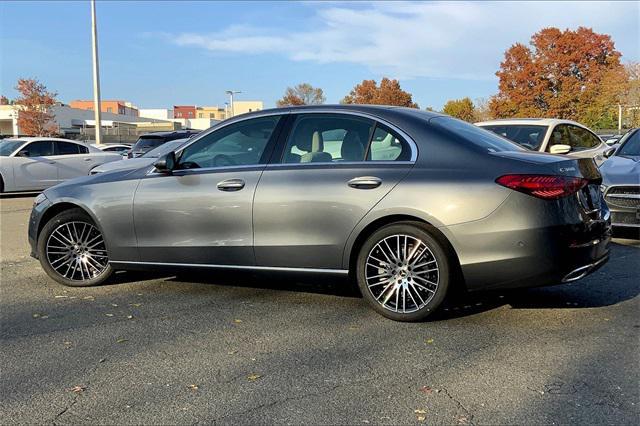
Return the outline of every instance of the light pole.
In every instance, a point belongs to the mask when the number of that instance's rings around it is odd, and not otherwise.
[[[230,110],[231,116],[232,118],[235,114],[234,108],[233,95],[236,94],[242,93],[241,91],[229,90],[228,90],[224,92],[229,95],[230,100],[229,105],[230,103]]]
[[[97,33],[97,26],[96,15],[95,0],[91,0],[92,26],[92,48],[93,70],[94,109],[95,117],[95,143],[99,145],[101,144],[101,109],[100,94],[99,73],[98,56]]]

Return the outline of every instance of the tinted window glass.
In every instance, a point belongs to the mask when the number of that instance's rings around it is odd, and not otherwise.
[[[640,156],[640,130],[636,130],[631,136],[626,139],[625,143],[621,145],[616,155],[635,156]]]
[[[159,146],[164,143],[166,139],[162,137],[140,137],[131,150],[136,151],[147,151],[154,148]]]
[[[455,119],[448,117],[443,117],[439,116],[431,119],[430,123],[464,139],[468,143],[476,146],[488,152],[515,151],[521,151],[525,149],[515,143],[508,140],[497,135],[493,132],[489,131],[477,126]]]
[[[280,116],[273,116],[248,120],[226,126],[205,136],[184,149],[180,157],[179,168],[204,168],[260,164],[261,157],[278,122]]]
[[[548,126],[532,125],[483,125],[482,127],[510,140],[515,142],[524,147],[531,150],[538,150],[542,143],[547,132]]]
[[[61,142],[57,141],[59,142],[55,142],[56,148],[56,155],[61,155],[78,154],[79,152],[79,145],[71,143],[65,142]]]
[[[163,155],[167,154],[172,151],[178,149],[181,145],[185,144],[188,139],[176,139],[178,140],[173,140],[165,143],[160,146],[149,151],[142,155],[142,157],[151,158],[158,158]]]
[[[364,161],[366,148],[375,123],[370,120],[346,115],[328,114],[300,114],[296,118],[287,142],[283,157],[282,163],[307,163],[347,161]]]
[[[553,130],[547,146],[547,151],[550,152],[551,147],[554,145],[567,145],[571,146],[571,139],[567,125],[557,125]]]
[[[9,156],[23,144],[24,144],[24,141],[19,140],[15,140],[8,139],[0,141],[0,156]]]
[[[82,154],[89,153],[89,148],[83,145],[77,145],[79,152],[80,153]]]
[[[50,141],[39,141],[37,142],[33,142],[27,145],[24,149],[28,151],[28,156],[30,157],[49,156],[53,155],[53,143]]]
[[[411,160],[411,149],[408,143],[397,135],[391,130],[381,125],[377,125],[368,151],[367,158],[368,161],[407,161]]]
[[[593,148],[601,143],[598,137],[593,134],[587,130],[576,126],[569,126],[571,143],[572,149],[578,151]]]

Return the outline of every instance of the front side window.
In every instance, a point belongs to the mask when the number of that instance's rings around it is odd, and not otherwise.
[[[283,163],[321,163],[347,161],[351,162],[364,160],[367,145],[374,127],[374,122],[364,118],[331,114],[300,114],[296,118],[287,142],[282,160]]]
[[[56,155],[63,155],[78,154],[79,152],[79,145],[72,143],[65,142],[61,142],[57,141],[59,142],[55,142],[56,148]]]
[[[51,156],[54,154],[53,145],[52,141],[36,141],[38,142],[33,142],[29,144],[24,148],[28,153],[28,157],[34,157]]]
[[[367,154],[367,161],[407,161],[411,160],[412,155],[410,146],[407,142],[390,129],[385,126],[378,124],[373,135]]]
[[[593,148],[597,146],[601,143],[598,137],[593,134],[587,130],[583,128],[575,126],[569,126],[571,137],[571,145],[573,149],[577,151],[589,149]]]
[[[178,167],[184,169],[221,167],[245,165],[254,165],[261,164],[263,154],[281,116],[271,116],[247,120],[232,124],[212,132],[185,148],[180,156]]]
[[[550,152],[551,147],[555,145],[567,145],[571,146],[571,139],[567,125],[557,125],[553,130],[547,147],[547,151]]]
[[[616,155],[623,156],[640,156],[640,130],[636,130],[632,135],[627,138],[625,142],[621,145]]]

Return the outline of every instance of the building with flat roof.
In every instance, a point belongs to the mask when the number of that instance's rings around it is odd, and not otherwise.
[[[222,120],[226,119],[227,115],[226,108],[217,106],[203,106],[201,107],[197,107],[196,112],[196,118],[206,118],[218,120]]]
[[[169,120],[174,118],[174,109],[162,108],[142,109],[142,107],[139,111],[139,116],[141,117],[157,119],[162,120]]]
[[[180,119],[191,119],[196,118],[196,105],[174,105],[173,108],[174,114],[173,118]]]
[[[131,102],[119,100],[102,100],[100,104],[101,112],[135,117],[139,116],[138,108],[131,103]],[[94,107],[94,102],[91,100],[75,100],[70,102],[69,107],[76,109],[89,110],[93,111]]]
[[[250,101],[234,100],[233,105],[233,109],[232,114],[235,116],[246,113],[250,112],[259,111],[263,109],[263,101]]]

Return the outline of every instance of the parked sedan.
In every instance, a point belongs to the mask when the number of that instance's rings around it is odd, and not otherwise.
[[[32,191],[44,189],[69,179],[88,174],[92,168],[111,161],[116,161],[122,158],[119,154],[103,152],[93,147],[71,140],[55,138],[35,138],[5,139],[0,142],[0,192],[25,191]]]
[[[127,144],[92,144],[92,146],[105,152],[112,152],[117,153],[123,156],[126,156],[128,152],[132,149],[132,146]]]
[[[607,152],[610,148],[601,138],[588,128],[578,123],[569,120],[549,119],[511,119],[507,120],[495,120],[476,123],[476,125],[496,133],[530,150],[558,154],[565,154],[576,157],[585,158],[594,158],[598,164],[605,160]]]
[[[90,175],[107,172],[115,170],[135,169],[143,167],[152,166],[158,158],[178,148],[189,139],[177,139],[163,144],[158,147],[151,150],[139,157],[130,159],[126,159],[114,162],[107,163],[94,168],[90,171]]]
[[[612,223],[614,227],[623,228],[634,228],[638,231],[635,235],[640,236],[640,129],[633,129],[622,138],[615,154],[603,163],[600,169],[603,176],[603,190],[606,202],[611,210]]]
[[[357,280],[365,300],[380,314],[396,320],[420,320],[438,308],[447,293],[458,286],[470,290],[547,285],[578,280],[608,261],[611,216],[600,192],[601,176],[593,160],[534,153],[483,129],[443,115],[407,108],[346,105],[283,108],[244,114],[222,122],[156,161],[152,169],[123,170],[89,176],[51,188],[36,199],[30,220],[29,235],[32,252],[50,277],[67,286],[86,286],[102,283],[117,269],[194,268],[234,270],[289,271],[350,276]]]
[[[143,135],[140,136],[132,148],[128,153],[128,158],[134,158],[142,156],[145,153],[171,140],[188,138],[199,133],[197,130],[177,130],[179,131],[159,132],[154,132]]]

